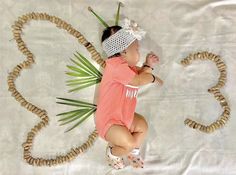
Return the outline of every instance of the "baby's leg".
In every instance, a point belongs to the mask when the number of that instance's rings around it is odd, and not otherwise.
[[[132,166],[137,168],[142,167],[143,169],[144,163],[144,162],[140,154],[140,149],[139,149],[146,135],[148,127],[147,123],[144,117],[137,113],[135,113],[133,121],[131,125],[131,126],[130,130],[132,134],[135,139],[136,143],[136,149],[129,153],[127,158]]]
[[[139,148],[141,145],[147,133],[148,127],[148,125],[144,117],[141,115],[135,112],[133,121],[130,128],[130,131],[134,138],[136,142],[136,148]]]
[[[105,137],[107,138],[105,139],[113,145],[112,152],[112,154],[116,156],[121,156],[126,155],[134,148],[135,148],[136,143],[134,138],[130,132],[127,128],[127,127],[119,125],[113,124],[108,130]]]

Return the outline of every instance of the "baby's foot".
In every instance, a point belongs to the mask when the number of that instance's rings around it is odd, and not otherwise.
[[[106,153],[106,159],[108,163],[108,165],[116,169],[121,169],[125,167],[125,164],[123,158],[121,157],[116,156],[112,155],[111,148],[112,150],[112,147],[108,145],[107,144]]]
[[[144,162],[140,154],[140,152],[139,148],[136,148],[131,151],[133,152],[130,152],[127,156],[127,158],[131,166],[133,166],[135,168],[143,168],[144,164]]]

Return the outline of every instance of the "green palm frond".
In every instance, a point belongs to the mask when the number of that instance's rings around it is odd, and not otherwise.
[[[94,85],[100,82],[102,78],[102,74],[98,71],[96,67],[88,61],[86,57],[83,56],[83,55],[76,51],[75,55],[74,53],[75,59],[70,59],[74,64],[73,66],[69,65],[67,65],[67,68],[71,71],[65,73],[75,79],[69,80],[66,81],[66,82],[68,86],[73,87],[73,89],[70,89],[69,92],[77,91],[81,89],[86,88],[90,86]]]
[[[64,125],[70,123],[74,121],[76,121],[76,122],[72,127],[65,131],[66,132],[70,131],[76,127],[84,121],[96,111],[97,107],[95,104],[92,104],[90,103],[77,100],[69,99],[65,98],[61,98],[57,97],[57,99],[63,100],[60,102],[55,102],[57,103],[66,105],[73,106],[77,108],[76,110],[72,110],[70,111],[57,114],[56,116],[62,116],[62,118],[57,121],[64,122],[61,124],[59,125]]]

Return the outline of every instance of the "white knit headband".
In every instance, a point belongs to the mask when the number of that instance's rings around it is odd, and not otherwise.
[[[135,22],[130,20],[127,18],[125,18],[122,22],[121,26],[122,28],[108,38],[102,42],[102,47],[105,52],[107,55],[109,57],[124,50],[137,39],[138,40],[140,40],[145,36],[146,32],[139,27]]]

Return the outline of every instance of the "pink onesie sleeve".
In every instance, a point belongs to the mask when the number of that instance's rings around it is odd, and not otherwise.
[[[113,76],[114,80],[124,85],[127,85],[134,77],[136,73],[128,66],[128,63],[123,63],[119,64],[115,69],[114,67]]]

